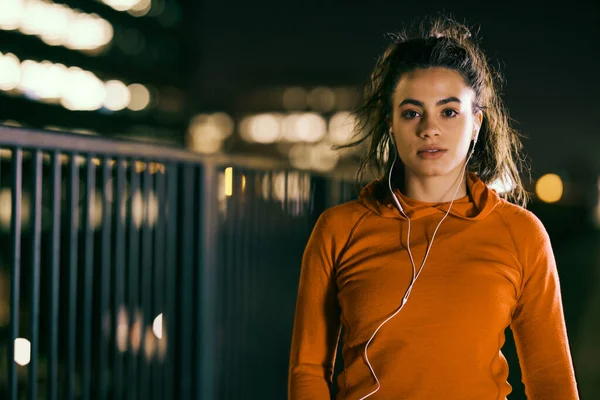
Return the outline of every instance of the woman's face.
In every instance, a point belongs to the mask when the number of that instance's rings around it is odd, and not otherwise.
[[[420,178],[438,176],[456,177],[466,161],[470,143],[478,132],[482,122],[482,112],[473,113],[474,91],[465,84],[463,77],[458,72],[444,68],[429,68],[416,70],[403,74],[393,94],[393,113],[392,130],[399,156],[404,164],[408,177],[412,176]]]

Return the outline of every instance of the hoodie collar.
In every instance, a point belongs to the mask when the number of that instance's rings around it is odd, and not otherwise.
[[[469,172],[467,179],[468,195],[460,198],[455,199],[450,210],[450,214],[456,217],[467,220],[476,220],[485,218],[501,201],[500,197],[474,174]],[[359,202],[378,215],[388,218],[406,218],[399,212],[386,184],[383,180],[377,180],[370,183],[362,189],[359,198]],[[394,191],[405,212],[411,220],[418,219],[429,215],[447,212],[450,202],[436,203],[423,202],[406,196],[396,189]]]

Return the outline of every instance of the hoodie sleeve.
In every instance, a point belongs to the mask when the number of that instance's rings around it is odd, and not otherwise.
[[[330,389],[333,377],[333,369],[341,326],[334,271],[335,247],[334,238],[323,213],[320,217],[315,226],[305,249],[302,262],[291,347],[288,386],[288,400],[327,400],[331,398]]]
[[[522,378],[528,400],[579,400],[569,346],[563,311],[558,273],[549,237],[541,222],[532,214],[526,211],[526,218],[519,221],[513,226],[515,241],[518,247],[523,271],[521,291],[511,324],[522,372]]]

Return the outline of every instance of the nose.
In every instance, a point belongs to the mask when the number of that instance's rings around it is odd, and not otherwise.
[[[418,133],[419,137],[423,138],[429,138],[441,135],[440,134],[440,130],[436,122],[432,117],[425,114],[420,120]]]

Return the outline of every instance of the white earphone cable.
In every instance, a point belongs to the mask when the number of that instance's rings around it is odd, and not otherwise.
[[[407,234],[407,250],[412,268],[412,274],[411,281],[404,294],[401,304],[397,310],[380,324],[369,339],[365,346],[364,356],[371,373],[375,379],[377,384],[377,388],[359,400],[363,400],[369,397],[378,391],[381,387],[380,382],[368,358],[368,348],[371,343],[382,326],[397,315],[402,309],[406,303],[409,297],[413,287],[423,268],[426,262],[434,240],[439,228],[448,215],[454,202],[455,198],[462,183],[470,159],[474,152],[475,147],[477,140],[477,136],[474,141],[473,146],[466,161],[457,186],[447,211],[444,216],[440,221],[435,229],[430,242],[427,248],[422,263],[417,273],[416,267],[410,247],[410,238],[411,220],[404,211],[397,197],[393,191],[391,183],[392,172],[397,158],[397,150],[394,154],[394,159],[388,177],[388,185],[394,201],[401,214],[406,218],[408,223]]]

